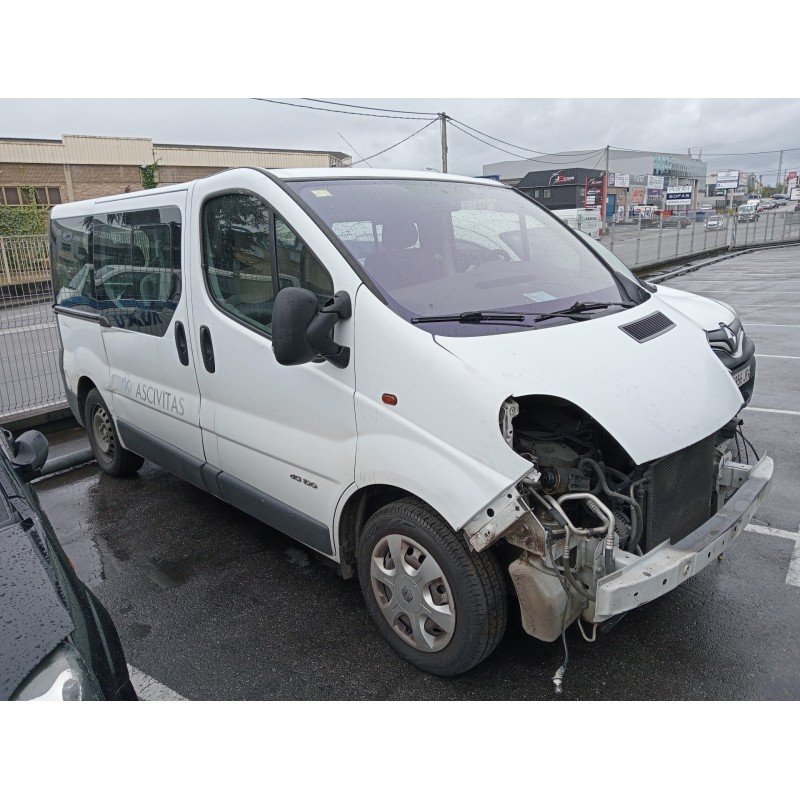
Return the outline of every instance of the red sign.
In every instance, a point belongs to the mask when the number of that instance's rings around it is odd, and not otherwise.
[[[571,176],[563,175],[560,171],[552,174],[549,180],[549,185],[556,185],[568,183],[575,181],[575,176]]]

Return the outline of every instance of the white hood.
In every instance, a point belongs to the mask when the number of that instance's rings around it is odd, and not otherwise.
[[[698,323],[704,330],[709,331],[717,330],[721,323],[730,324],[734,319],[736,315],[728,306],[714,300],[673,288],[659,285],[657,291],[657,297],[675,308],[683,314]]]
[[[585,411],[604,427],[639,464],[667,455],[699,441],[731,420],[742,406],[742,397],[729,373],[709,347],[704,330],[677,309],[656,295],[640,306],[614,314],[550,328],[503,335],[468,337],[436,337],[437,343],[487,378],[507,396],[548,395],[566,399]],[[658,311],[664,313],[676,326],[648,342],[640,343],[619,328]]]

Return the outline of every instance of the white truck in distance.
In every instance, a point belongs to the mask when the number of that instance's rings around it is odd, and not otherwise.
[[[764,455],[754,465],[733,460],[741,408],[749,402],[755,379],[755,350],[733,308],[640,280],[600,244],[498,182],[440,174],[353,169],[272,170],[233,169],[191,183],[56,206],[51,213],[50,245],[65,385],[71,409],[85,426],[100,468],[114,476],[136,471],[147,458],[338,563],[344,577],[357,576],[370,614],[391,648],[420,668],[444,676],[464,672],[488,656],[504,636],[510,594],[519,602],[524,629],[541,640],[554,641],[578,618],[591,625],[618,618],[675,588],[725,553],[748,523],[771,484],[772,461]]]

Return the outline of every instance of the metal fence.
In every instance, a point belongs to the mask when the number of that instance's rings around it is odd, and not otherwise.
[[[712,253],[717,250],[794,241],[800,241],[800,211],[774,211],[761,213],[756,221],[740,223],[735,215],[722,215],[712,216],[700,215],[663,217],[653,221],[640,218],[612,223],[601,241],[632,269],[645,268],[695,255]]]
[[[65,404],[64,388],[58,364],[59,346],[55,320],[52,310],[53,296],[49,267],[47,236],[23,236],[19,237],[0,237],[0,422],[23,415]]]
[[[64,388],[58,363],[59,341],[52,307],[53,301],[46,236],[0,237],[0,422],[65,404]],[[800,242],[800,211],[773,211],[763,213],[753,222],[737,222],[736,216],[722,217],[723,223],[710,223],[707,218],[689,217],[686,224],[662,219],[655,225],[642,220],[613,223],[601,242],[630,267],[637,270],[695,255],[711,254],[716,251],[767,244]]]

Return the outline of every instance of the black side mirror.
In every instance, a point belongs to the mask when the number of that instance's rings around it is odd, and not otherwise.
[[[326,302],[322,309],[318,308],[317,297],[309,290],[296,287],[286,287],[276,295],[272,318],[272,346],[277,362],[282,365],[297,365],[311,362],[319,355],[338,367],[343,368],[349,364],[350,349],[336,344],[331,335],[336,322],[349,318],[352,314],[352,306],[349,294],[343,291],[336,294]]]
[[[23,481],[29,481],[38,476],[47,459],[49,451],[49,444],[47,439],[40,431],[27,431],[14,441],[14,457],[11,463],[15,470]]]

